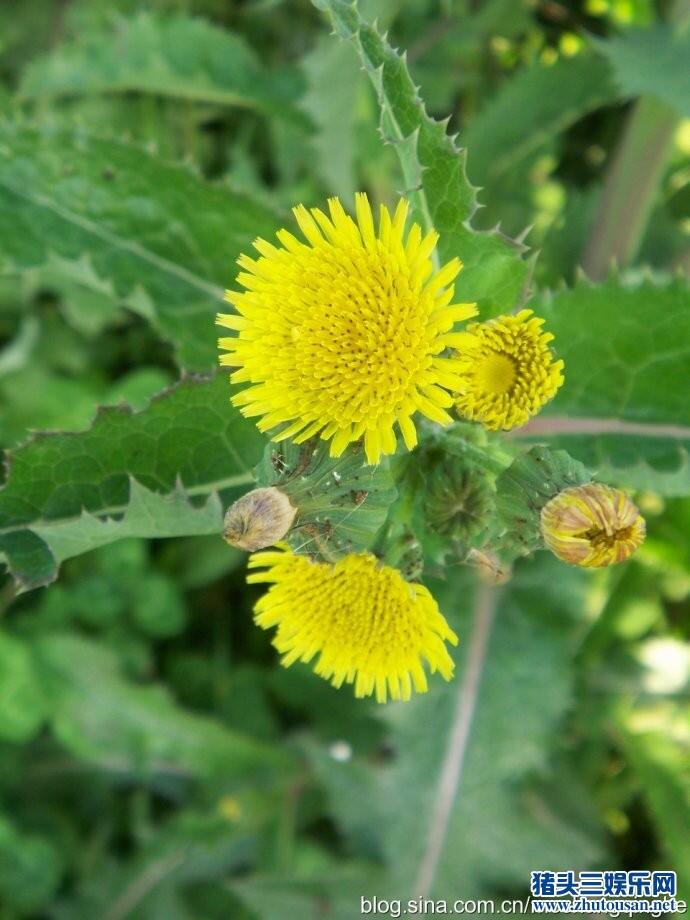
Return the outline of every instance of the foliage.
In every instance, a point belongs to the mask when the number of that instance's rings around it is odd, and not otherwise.
[[[553,416],[553,437],[549,442],[561,444],[608,480],[637,489],[651,489],[670,496],[688,494],[688,450],[690,446],[687,403],[676,383],[682,376],[690,351],[690,330],[687,307],[687,284],[680,278],[658,282],[649,279],[631,283],[614,276],[598,287],[582,279],[572,289],[537,296],[533,306],[546,318],[559,343],[559,352],[567,364],[568,382],[544,414]],[[649,334],[654,348],[649,350]]]
[[[283,117],[297,115],[290,102],[286,80],[274,79],[262,69],[259,59],[241,37],[220,29],[201,19],[179,16],[163,16],[141,12],[130,18],[117,19],[102,30],[87,31],[74,42],[66,44],[50,55],[32,62],[24,72],[20,86],[20,98],[34,100],[49,97],[88,95],[92,93],[123,93],[138,92],[229,106],[255,107]]]
[[[58,263],[60,273],[138,312],[155,325],[165,339],[174,343],[181,366],[206,370],[213,365],[215,345],[207,317],[222,297],[222,279],[248,237],[271,234],[276,222],[275,215],[245,195],[204,183],[189,167],[166,162],[126,141],[92,136],[86,131],[73,132],[63,127],[35,127],[20,122],[3,124],[0,136],[0,191],[2,195],[3,233],[2,267],[8,272]],[[65,166],[61,152],[71,150],[69,165]],[[148,197],[150,188],[156,188],[155,198]],[[231,231],[224,230],[230,214]]]
[[[687,116],[690,112],[688,101],[690,94],[690,84],[684,64],[690,51],[690,40],[687,29],[675,28],[667,23],[660,23],[651,28],[633,30],[606,43],[602,48],[612,64],[617,82],[626,93],[633,95],[648,94],[661,100],[671,108]]]
[[[53,579],[62,560],[127,536],[171,536],[219,532],[222,494],[227,501],[251,481],[251,470],[257,457],[258,436],[252,426],[227,410],[226,388],[219,377],[210,381],[188,379],[154,401],[147,409],[134,415],[125,407],[103,409],[89,431],[78,434],[45,434],[34,438],[10,455],[7,482],[2,491],[2,546],[11,570],[23,587],[34,587]]]
[[[687,30],[682,3],[525,4],[502,0],[407,4],[392,0],[245,3],[33,0],[0,8],[0,439],[6,458],[0,493],[0,613],[0,915],[6,920],[48,916],[57,920],[276,920],[359,917],[359,897],[526,897],[531,869],[676,869],[680,896],[690,897],[688,730],[690,715],[690,498],[688,140]],[[336,193],[350,211],[360,188],[378,205],[408,196],[417,221],[440,232],[440,260],[463,259],[456,299],[477,302],[480,321],[527,305],[544,318],[567,381],[540,416],[506,436],[458,420],[449,430],[423,422],[418,449],[367,468],[359,444],[331,459],[326,441],[269,443],[231,404],[226,374],[216,374],[215,314],[236,275],[235,260],[259,237],[270,240],[298,201],[317,206]],[[245,582],[245,556],[220,540],[224,509],[255,484],[282,488],[300,509],[288,543],[324,561],[367,549],[429,586],[460,640],[453,682],[431,679],[428,694],[382,707],[321,682],[305,664],[283,669],[251,614],[259,589]],[[591,282],[578,269],[632,106],[650,97],[664,104],[677,130],[655,187],[618,189],[620,199],[650,214],[636,261]],[[594,574],[565,566],[542,550],[538,511],[559,489],[594,477],[629,489],[647,520],[648,539],[629,563]]]

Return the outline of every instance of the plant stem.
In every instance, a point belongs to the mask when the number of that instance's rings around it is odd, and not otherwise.
[[[613,262],[623,267],[635,257],[653,205],[658,184],[671,148],[675,131],[680,119],[676,112],[652,97],[642,97],[635,104],[628,118],[624,132],[605,182],[594,223],[582,259],[582,268],[592,280],[600,280],[606,276]]]
[[[476,709],[481,681],[485,663],[498,600],[498,588],[481,583],[477,589],[474,611],[474,618],[463,678],[458,687],[456,708],[436,792],[436,799],[431,816],[427,842],[414,887],[414,896],[426,898],[431,892],[446,840],[453,809],[461,782],[470,733]]]
[[[591,232],[582,257],[582,267],[591,280],[600,280],[605,277],[613,262],[624,267],[634,259],[642,239],[656,195],[658,185],[672,147],[674,135],[681,118],[677,112],[652,96],[643,96],[637,100],[627,119],[624,131],[606,178]],[[668,14],[668,20],[680,27],[690,18],[690,0],[676,0]]]

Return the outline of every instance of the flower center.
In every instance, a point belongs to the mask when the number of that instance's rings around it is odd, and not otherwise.
[[[475,371],[477,382],[482,391],[489,394],[500,396],[509,392],[515,383],[517,374],[514,360],[508,355],[492,352],[479,362]]]
[[[583,538],[588,541],[591,546],[596,549],[612,549],[620,543],[628,541],[633,537],[634,529],[633,525],[622,528],[613,530],[609,532],[603,529],[596,527],[590,529],[578,535],[579,538]]]

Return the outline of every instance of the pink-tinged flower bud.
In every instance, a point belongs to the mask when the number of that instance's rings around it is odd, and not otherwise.
[[[231,545],[252,552],[274,545],[285,537],[293,523],[297,510],[291,503],[287,495],[275,487],[254,489],[237,500],[226,512],[224,523],[223,537]]]
[[[645,539],[646,524],[637,507],[623,491],[593,482],[583,485],[565,489],[550,500],[541,510],[541,529],[545,544],[558,558],[567,563],[587,567],[603,567],[624,561],[632,555]]]

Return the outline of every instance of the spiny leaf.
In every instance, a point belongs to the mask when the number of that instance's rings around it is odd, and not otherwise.
[[[383,37],[360,17],[355,3],[344,0],[313,0],[315,5],[328,13],[336,31],[341,37],[353,41],[376,90],[381,111],[381,130],[384,140],[393,144],[400,160],[405,184],[403,192],[411,201],[416,218],[426,229],[435,228],[440,235],[439,254],[442,261],[458,256],[465,266],[456,286],[456,295],[460,300],[477,301],[483,317],[512,309],[523,294],[529,279],[530,263],[522,258],[520,247],[496,233],[482,233],[472,230],[469,222],[477,207],[476,190],[468,181],[465,170],[466,151],[457,147],[446,131],[446,123],[433,121],[427,114],[406,66],[405,57],[393,49]]]
[[[542,438],[580,458],[600,479],[631,488],[652,489],[668,495],[690,494],[690,404],[687,398],[688,365],[690,361],[690,288],[686,280],[627,282],[615,275],[598,287],[582,279],[573,288],[536,296],[531,306],[548,321],[546,327],[555,334],[554,347],[565,362],[565,384],[542,414],[517,433],[520,437]]]
[[[38,128],[19,123],[0,123],[0,268],[18,271],[42,266],[58,257],[63,274],[73,262],[75,279],[82,283],[91,275],[112,287],[113,297],[150,320],[163,337],[174,344],[181,365],[194,369],[209,369],[215,362],[216,346],[213,319],[222,298],[222,288],[232,279],[234,259],[258,236],[272,235],[277,217],[245,195],[203,181],[188,168],[171,163],[126,142],[48,126]],[[85,260],[90,261],[91,271],[85,270]]]
[[[241,37],[198,18],[182,15],[167,16],[143,11],[129,18],[119,16],[102,31],[85,30],[72,42],[61,45],[49,55],[32,62],[24,72],[20,88],[20,99],[38,99],[46,97],[79,96],[96,93],[123,93],[140,92],[189,101],[260,109],[279,116],[303,121],[292,103],[286,80],[272,77],[264,71],[258,58]]]
[[[95,515],[83,510],[78,520],[73,519],[34,524],[31,530],[45,542],[58,568],[64,560],[126,537],[148,538],[216,534],[221,533],[223,509],[217,492],[210,493],[202,506],[195,506],[179,483],[167,495],[148,490],[130,476],[128,500],[124,513],[116,517]]]
[[[339,458],[330,458],[328,445],[317,438],[300,445],[284,442],[268,445],[257,471],[257,482],[263,486],[277,486],[289,496],[298,513],[288,539],[294,551],[331,561],[346,554],[371,547],[397,494],[387,459],[375,467],[366,466],[362,446],[350,448]]]
[[[0,550],[19,585],[26,590],[55,579],[60,560],[126,536],[166,536],[221,532],[221,499],[227,503],[252,482],[252,470],[265,443],[253,424],[240,417],[228,404],[229,389],[223,376],[211,380],[187,379],[151,402],[148,408],[134,414],[126,406],[101,410],[90,430],[79,433],[40,434],[9,454],[7,483],[0,493]]]
[[[588,112],[614,101],[620,96],[612,83],[608,64],[603,57],[587,53],[571,58],[562,57],[550,66],[538,62],[511,77],[474,119],[470,120],[464,138],[468,151],[468,170],[475,182],[487,184],[522,160]]]
[[[547,502],[564,489],[590,482],[592,477],[584,465],[571,457],[564,451],[551,451],[542,447],[535,447],[516,459],[496,480],[496,508],[500,521],[499,527],[504,531],[501,541],[501,548],[524,555],[539,548],[542,542],[540,528],[540,512]]]

